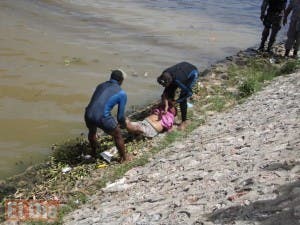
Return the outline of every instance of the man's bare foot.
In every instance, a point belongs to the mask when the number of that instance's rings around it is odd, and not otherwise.
[[[133,155],[128,153],[126,154],[126,158],[121,158],[118,160],[120,164],[121,163],[125,163],[129,162],[133,160]]]
[[[188,121],[184,121],[179,125],[178,129],[181,130],[185,130],[188,125]]]

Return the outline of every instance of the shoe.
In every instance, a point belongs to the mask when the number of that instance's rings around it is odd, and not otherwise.
[[[293,58],[298,58],[298,55],[296,50],[294,50],[293,54]]]
[[[274,54],[272,50],[273,49],[268,48],[266,52],[270,54]]]
[[[289,57],[290,50],[288,49],[286,49],[284,56],[287,57]]]
[[[264,47],[260,46],[257,50],[261,52],[264,52]]]

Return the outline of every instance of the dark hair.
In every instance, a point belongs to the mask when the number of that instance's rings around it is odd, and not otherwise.
[[[124,76],[122,72],[123,71],[117,70],[113,70],[111,74],[110,80],[111,79],[115,80],[119,82],[120,82],[124,80]]]
[[[163,85],[170,84],[172,81],[172,75],[171,77],[170,73],[166,72],[163,72],[157,79],[157,81],[159,84],[165,86]]]

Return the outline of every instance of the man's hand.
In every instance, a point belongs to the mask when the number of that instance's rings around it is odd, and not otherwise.
[[[265,17],[266,16],[262,14],[260,17],[260,19],[263,23]]]

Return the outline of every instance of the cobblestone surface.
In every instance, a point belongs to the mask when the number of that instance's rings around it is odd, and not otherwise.
[[[66,216],[64,223],[72,225],[101,224],[155,225],[160,224],[171,225],[198,224],[234,224],[293,225],[300,224],[300,92],[300,72],[276,79],[262,91],[252,96],[244,103],[227,112],[212,116],[205,125],[198,128],[183,141],[174,143],[155,156],[152,161],[143,167],[135,168],[127,172],[123,178],[101,190],[79,209]]]

